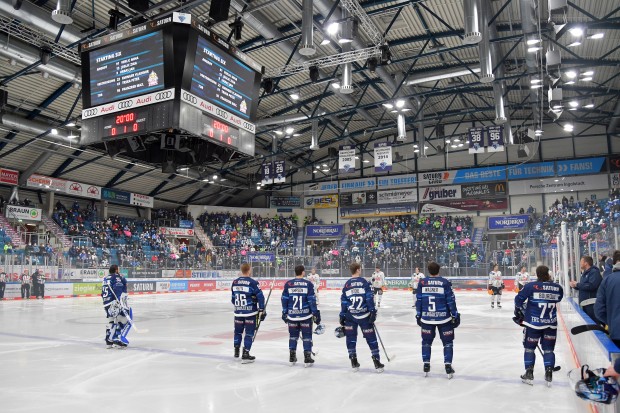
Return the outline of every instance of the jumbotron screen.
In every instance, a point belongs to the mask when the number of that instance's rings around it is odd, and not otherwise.
[[[89,57],[90,67],[90,106],[95,106],[164,89],[164,69],[163,36],[161,30],[146,34],[99,49],[90,53]]]
[[[257,72],[244,64],[218,47],[214,46],[211,42],[199,35],[191,82],[191,93],[228,111],[243,119],[249,120],[253,118],[253,113],[258,94],[259,84],[256,80]]]

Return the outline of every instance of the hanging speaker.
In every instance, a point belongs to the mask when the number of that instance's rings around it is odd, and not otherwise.
[[[228,18],[230,6],[230,0],[212,0],[209,11],[209,17],[216,22],[226,21]]]

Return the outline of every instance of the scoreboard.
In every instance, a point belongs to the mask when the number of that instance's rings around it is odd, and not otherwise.
[[[174,12],[173,16],[115,33],[81,45],[83,80],[82,142],[87,145],[109,145],[138,137],[149,144],[170,135],[178,136],[185,140],[194,140],[189,144],[216,145],[247,156],[254,156],[255,122],[261,75],[264,68],[220,38],[187,14]]]

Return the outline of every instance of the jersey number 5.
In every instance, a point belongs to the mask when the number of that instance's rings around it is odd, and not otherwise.
[[[428,311],[431,312],[435,312],[436,310],[435,296],[430,296],[429,298],[428,296]]]
[[[102,288],[102,296],[103,298],[107,298],[110,294],[109,293],[109,287],[107,285],[103,285]]]

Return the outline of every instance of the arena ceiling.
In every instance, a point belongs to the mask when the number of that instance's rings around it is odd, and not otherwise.
[[[402,97],[410,110],[406,114],[408,130],[422,123],[433,131],[427,134],[428,156],[433,156],[446,137],[461,124],[491,125],[497,119],[493,83],[481,83],[479,45],[464,44],[464,9],[463,0],[354,1],[389,46],[391,60],[371,73],[365,59],[353,63],[353,93],[345,97],[330,85],[340,79],[340,65],[321,68],[319,81],[311,82],[307,71],[279,77],[277,68],[305,60],[299,53],[302,25],[302,0],[232,0],[228,21],[211,26],[222,38],[229,38],[231,22],[240,17],[244,25],[238,47],[267,68],[276,84],[272,93],[262,91],[258,111],[257,156],[252,159],[203,165],[199,171],[180,171],[176,174],[163,174],[160,169],[118,157],[113,159],[101,152],[79,145],[79,140],[56,140],[49,131],[60,127],[79,136],[81,96],[78,43],[108,33],[109,10],[116,8],[125,15],[118,28],[130,27],[132,18],[158,19],[177,11],[186,12],[201,20],[208,21],[210,1],[151,1],[148,11],[140,14],[129,8],[127,1],[71,0],[73,24],[61,27],[50,19],[58,0],[0,0],[0,88],[8,92],[8,105],[3,112],[36,122],[40,128],[15,128],[0,123],[0,165],[22,171],[24,176],[32,172],[150,195],[159,200],[180,203],[244,205],[245,201],[270,192],[256,189],[254,177],[264,159],[285,159],[296,182],[330,178],[330,173],[312,174],[313,164],[334,158],[333,149],[348,142],[357,145],[362,155],[372,150],[372,141],[396,134],[396,115],[383,105]],[[573,84],[563,75],[564,102],[576,99],[591,105],[562,113],[562,120],[607,126],[609,135],[616,133],[620,104],[620,5],[615,1],[570,0],[564,13],[549,18],[547,0],[498,0],[490,2],[490,25],[498,33],[490,39],[496,47],[495,83],[504,83],[505,110],[517,140],[521,131],[552,123],[545,91],[552,80],[544,76],[545,54],[529,52],[522,23],[522,9],[532,13],[532,24],[545,49],[554,48],[562,54],[561,73],[574,70],[581,74]],[[337,55],[344,50],[336,40],[323,45],[328,24],[340,15],[341,7],[330,0],[314,0],[314,40],[318,48],[312,59]],[[61,71],[41,66],[38,54],[43,46],[53,49],[51,64],[61,65]],[[307,117],[318,119],[319,150],[310,150],[311,127]],[[352,49],[363,48],[373,41],[368,31],[360,30]],[[543,74],[545,87],[536,90],[530,89],[532,77]],[[286,123],[296,130],[289,136],[280,135],[288,115],[298,120]],[[225,179],[210,185],[200,179],[215,172]],[[410,141],[399,152],[403,158],[415,157]],[[34,25],[29,17],[47,17],[47,24]],[[584,29],[583,35],[576,38],[570,29]],[[583,80],[583,74],[592,71],[591,80]],[[292,91],[299,91],[299,100],[291,98]],[[285,189],[292,184],[288,183],[272,190]],[[567,26],[552,25],[550,19]],[[17,12],[12,5],[22,3]]]

